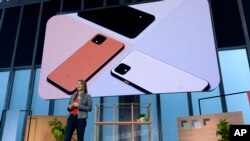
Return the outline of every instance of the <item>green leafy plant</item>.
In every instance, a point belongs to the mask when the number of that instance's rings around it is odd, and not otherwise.
[[[229,122],[225,119],[220,119],[217,125],[216,135],[221,137],[220,138],[218,141],[230,141],[230,127]]]
[[[53,118],[52,120],[48,122],[49,126],[52,127],[51,132],[51,134],[55,137],[57,141],[63,141],[65,133],[66,126],[62,125],[62,122],[57,119],[58,118]]]
[[[142,121],[147,122],[149,121],[149,119],[146,115],[145,113],[141,113],[139,116],[140,119],[142,119]]]
[[[142,113],[138,116],[141,118],[147,117],[146,116],[146,114],[144,113]]]

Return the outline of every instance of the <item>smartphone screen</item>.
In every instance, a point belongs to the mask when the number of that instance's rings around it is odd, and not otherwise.
[[[79,12],[78,15],[79,16],[93,22],[111,30],[118,33],[130,38],[134,38],[138,35],[148,26],[154,21],[155,17],[152,15],[127,6],[121,6],[123,7],[118,7],[102,9],[87,11],[83,12]]]

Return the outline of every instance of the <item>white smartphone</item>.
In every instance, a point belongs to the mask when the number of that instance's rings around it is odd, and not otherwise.
[[[111,70],[111,74],[117,78],[134,87],[146,93],[163,93],[184,92],[202,91],[208,87],[208,82],[198,77],[193,75],[173,66],[152,57],[144,53],[135,50],[131,52],[120,62]]]

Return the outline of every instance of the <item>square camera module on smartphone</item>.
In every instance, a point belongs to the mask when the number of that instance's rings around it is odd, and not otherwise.
[[[102,35],[99,34],[93,38],[92,41],[93,42],[99,45],[103,43],[106,39],[107,38]]]

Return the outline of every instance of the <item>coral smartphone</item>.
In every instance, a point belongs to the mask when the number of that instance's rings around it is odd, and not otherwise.
[[[198,77],[184,71],[175,67],[165,63],[148,55],[138,51],[133,51],[128,55],[117,65],[111,70],[111,74],[116,77],[120,79],[126,83],[131,85],[146,93],[161,93],[178,92],[201,91],[205,89],[208,85],[208,82]]]
[[[154,21],[155,17],[152,15],[127,6],[120,6],[122,7],[117,7],[101,9],[88,11],[80,12],[78,12],[78,16],[79,16],[86,19],[91,21],[104,27],[114,31],[125,36],[130,38],[134,38],[139,34],[149,25]]]
[[[80,48],[74,53],[65,61],[52,72],[48,75],[47,80],[65,92],[69,94],[73,93],[76,89],[76,82],[81,79],[85,80],[86,81],[88,80],[109,61],[124,48],[124,44],[118,41],[107,36],[101,35],[102,34],[98,34],[95,36]]]

